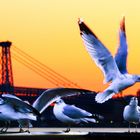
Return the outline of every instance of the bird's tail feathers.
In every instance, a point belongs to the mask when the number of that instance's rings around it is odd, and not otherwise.
[[[101,115],[97,114],[92,114],[92,116],[91,117],[99,120],[103,120],[105,118]]]
[[[103,103],[111,98],[112,98],[113,94],[114,95],[116,94],[111,90],[107,90],[101,93],[98,93],[95,97],[95,101],[98,103]]]
[[[86,118],[82,119],[84,122],[89,123],[89,122],[96,123],[96,120],[93,118]]]

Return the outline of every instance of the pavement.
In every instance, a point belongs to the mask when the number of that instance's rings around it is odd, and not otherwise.
[[[71,128],[71,131],[68,133],[63,132],[64,129],[65,131],[65,128],[30,128],[30,133],[26,132],[22,133],[17,132],[19,131],[19,128],[9,128],[7,132],[7,133],[0,134],[0,140],[4,139],[5,140],[12,140],[10,139],[19,140],[37,140],[35,139],[44,140],[51,140],[60,139],[64,140],[69,139],[69,140],[73,139],[76,140],[80,140],[93,139],[94,137],[94,140],[100,138],[109,140],[111,138],[115,139],[119,139],[123,138],[123,140],[126,138],[126,139],[131,138],[140,139],[140,128],[137,129],[137,132],[135,132],[135,128],[131,128],[131,132],[129,134],[128,129],[129,128]]]

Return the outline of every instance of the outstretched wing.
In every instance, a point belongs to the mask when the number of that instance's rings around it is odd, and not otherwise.
[[[123,74],[127,73],[127,69],[126,64],[127,62],[128,48],[126,37],[125,26],[125,19],[124,16],[120,24],[119,39],[119,44],[117,52],[115,56],[115,60],[118,67],[121,73]]]
[[[113,80],[114,79],[118,76],[120,75],[120,73],[117,67],[116,63],[113,58],[109,51],[108,50],[101,42],[97,37],[88,27],[83,21],[79,20],[80,33],[86,48],[88,52],[91,56],[92,58],[95,62],[97,66],[101,69],[103,73],[105,78],[104,82],[108,82]]]
[[[38,116],[40,116],[40,113],[34,108],[30,105],[26,103],[19,98],[13,95],[9,94],[2,94],[2,97],[5,101],[6,102],[13,106],[13,109],[14,107],[15,111],[25,113],[32,113]]]
[[[90,94],[94,93],[95,93],[95,92],[83,89],[69,88],[51,88],[53,89],[49,89],[45,91],[37,98],[33,104],[34,109],[35,108],[41,113],[52,103],[60,98],[67,96],[71,96],[81,94],[92,93]]]

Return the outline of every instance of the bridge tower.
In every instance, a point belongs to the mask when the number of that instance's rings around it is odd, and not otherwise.
[[[12,44],[10,41],[6,41],[4,42],[0,42],[0,50],[1,48],[0,57],[0,92],[1,94],[6,93],[8,93],[13,94],[14,92],[13,77],[12,68],[11,57],[10,48]]]

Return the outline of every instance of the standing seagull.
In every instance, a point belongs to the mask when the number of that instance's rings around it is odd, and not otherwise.
[[[129,121],[129,128],[128,132],[130,132],[130,124],[132,123],[136,125],[136,129],[135,132],[137,132],[137,126],[140,122],[140,107],[138,105],[138,99],[136,97],[132,97],[130,101],[129,105],[125,106],[123,113],[123,117],[125,121],[126,120],[128,123]]]
[[[69,88],[53,88],[45,91],[37,98],[33,104],[34,109],[35,108],[41,113],[51,104],[54,102],[56,102],[56,104],[54,106],[53,112],[57,119],[65,123],[68,123],[69,125],[73,123],[76,124],[82,122],[80,121],[89,122],[96,122],[96,121],[93,117],[101,119],[103,119],[103,117],[99,115],[95,114],[94,115],[73,105],[69,105],[65,104],[63,100],[61,99],[62,97],[73,96],[81,94],[95,94],[95,92],[83,89]],[[70,130],[70,128],[69,128],[64,132],[69,132]]]
[[[84,89],[70,88],[50,88],[52,89],[48,89],[43,92],[34,102],[32,106],[41,113],[51,104],[57,100],[63,97],[72,96],[83,94],[95,94],[96,92]]]
[[[69,126],[66,131],[63,132],[69,132],[70,130],[70,125],[73,124],[80,124],[81,122],[90,123],[88,122],[96,123],[96,119],[93,119],[96,117],[101,118],[103,117],[95,114],[92,114],[84,110],[73,105],[69,105],[65,103],[62,99],[60,99],[56,101],[54,105],[53,112],[56,118],[60,121],[68,125]]]
[[[95,99],[98,103],[102,103],[110,99],[114,95],[129,87],[133,85],[137,82],[140,82],[140,75],[136,75],[128,74],[126,68],[127,48],[126,38],[125,31],[125,30],[124,17],[120,25],[120,45],[118,49],[118,51],[114,59],[113,57],[109,51],[102,43],[97,37],[88,27],[81,19],[78,22],[80,30],[80,34],[82,38],[86,48],[89,53],[94,61],[95,61],[96,65],[100,68],[103,73],[105,78],[104,83],[111,82],[109,86],[103,92],[96,95]],[[120,61],[123,61],[123,63],[120,63]],[[121,59],[124,58],[123,60]]]
[[[23,119],[23,121],[26,120],[32,120],[36,121],[38,116],[40,116],[40,113],[30,105],[26,103],[19,98],[13,95],[9,94],[2,94],[0,98],[0,120],[7,122],[5,127],[1,129],[1,132],[5,132],[7,131],[9,122],[13,120],[19,121],[19,125]],[[21,132],[23,130],[21,130],[22,128],[20,127]]]

